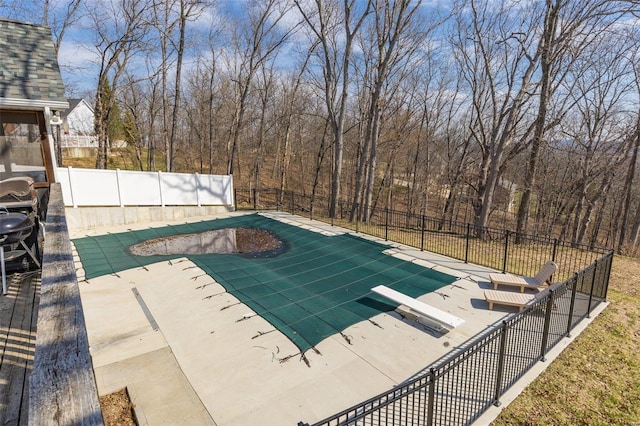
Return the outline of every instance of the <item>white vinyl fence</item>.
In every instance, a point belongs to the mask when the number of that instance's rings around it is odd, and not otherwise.
[[[56,178],[61,183],[64,205],[69,206],[174,206],[233,205],[233,180],[231,175],[207,175],[197,174],[111,170],[85,169],[67,167],[56,169]]]
[[[98,144],[97,136],[79,135],[69,135],[65,134],[61,136],[61,147],[64,148],[78,147],[97,148]]]

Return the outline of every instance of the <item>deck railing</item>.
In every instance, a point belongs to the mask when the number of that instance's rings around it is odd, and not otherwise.
[[[524,310],[477,336],[443,360],[427,367],[426,372],[388,391],[314,424],[319,426],[399,424],[406,425],[467,425],[477,419],[492,405],[499,405],[501,396],[520,378],[538,362],[545,360],[545,355],[606,299],[614,251],[572,244],[563,241],[490,228],[477,229],[471,225],[447,221],[385,209],[375,209],[367,222],[349,220],[352,212],[346,203],[339,203],[336,217],[329,218],[326,200],[311,199],[291,191],[236,191],[237,205],[257,209],[278,209],[324,221],[461,260],[521,275],[533,275],[546,260],[554,260],[560,266],[553,280],[563,284]]]
[[[40,301],[38,309],[37,332],[33,368],[29,378],[28,402],[29,412],[29,424],[38,425],[54,424],[61,425],[102,425],[103,421],[89,347],[88,338],[65,215],[60,184],[51,184],[45,223],[46,234],[42,264]]]

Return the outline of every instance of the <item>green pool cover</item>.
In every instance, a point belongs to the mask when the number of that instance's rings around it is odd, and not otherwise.
[[[455,277],[383,254],[387,246],[352,235],[326,236],[256,214],[208,221],[75,239],[74,243],[81,259],[88,279],[186,255],[162,256],[134,256],[129,251],[129,247],[150,239],[227,228],[255,228],[269,230],[286,243],[287,250],[278,256],[267,258],[252,258],[238,254],[200,254],[186,256],[218,282],[229,292],[282,332],[304,352],[329,336],[342,331],[351,325],[397,307],[394,303],[370,291],[372,287],[382,284],[413,297],[432,292],[455,281]]]

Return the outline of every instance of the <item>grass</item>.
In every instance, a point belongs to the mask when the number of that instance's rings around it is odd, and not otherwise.
[[[607,308],[520,396],[503,411],[493,425],[640,425],[640,359],[638,352],[640,345],[640,260],[616,256],[613,263],[608,300],[610,304]]]
[[[131,146],[123,148],[115,148],[111,150],[111,154],[108,158],[107,168],[113,170],[117,169],[126,170],[138,170],[135,158],[135,148]],[[96,158],[95,156],[85,157],[71,157],[63,156],[62,162],[64,167],[84,168],[93,169],[95,168]],[[161,170],[165,170],[164,158],[161,153],[157,153],[156,158],[156,169]],[[143,161],[146,168],[146,153],[144,153]]]

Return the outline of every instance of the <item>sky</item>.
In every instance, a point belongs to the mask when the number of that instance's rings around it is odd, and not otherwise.
[[[86,11],[97,5],[106,10],[110,0],[82,0],[82,6],[77,20],[67,31],[60,46],[58,60],[68,97],[83,97],[87,99],[93,98],[99,71],[99,58],[94,45],[95,36],[91,28],[93,23]],[[69,3],[73,0],[0,0],[0,16],[36,23],[42,20],[42,6],[45,1],[50,3],[50,17],[49,22],[55,31],[55,21],[61,21],[65,14]],[[211,27],[219,28],[234,17],[244,18],[245,9],[242,4],[249,0],[215,0],[215,8],[209,8],[195,20],[190,22],[188,27],[192,33],[197,35],[196,39],[205,40]],[[209,49],[206,47],[192,48],[186,53],[184,66],[186,71],[195,66],[196,58],[207,55]],[[283,49],[278,58],[281,67],[294,61],[295,42]],[[284,25],[291,25],[295,22],[300,22],[301,18],[294,7],[287,18],[283,20]],[[139,57],[137,68],[146,72],[146,63]],[[422,5],[431,5],[434,0],[424,0]],[[294,37],[303,37],[302,32]],[[301,0],[302,5],[309,0]],[[105,11],[105,17],[109,17],[109,13]],[[218,62],[218,66],[224,65]]]
[[[99,60],[94,43],[95,36],[91,29],[92,23],[86,10],[98,5],[105,10],[105,19],[110,17],[106,11],[108,3],[113,0],[82,0],[85,8],[78,15],[78,20],[66,32],[60,47],[58,59],[61,72],[69,97],[83,97],[87,99],[93,98],[99,69]],[[63,17],[69,2],[73,0],[0,0],[0,16],[37,23],[42,20],[42,4],[46,1],[50,3],[50,21],[55,31],[55,21]],[[243,4],[250,0],[215,0],[216,7],[208,9],[195,20],[189,23],[189,30],[198,36],[194,39],[205,41],[210,28],[221,28],[235,17],[245,18]],[[201,45],[199,49],[192,46],[186,53],[184,68],[186,73],[196,64],[196,58],[210,54],[208,47]],[[280,65],[286,67],[287,59],[291,64],[294,59],[295,42],[289,46],[290,55],[285,48],[278,58]],[[427,8],[447,8],[453,1],[424,0],[421,6]],[[294,10],[285,21],[287,26],[299,21],[300,16]],[[147,65],[142,57],[136,59],[136,68],[146,73]],[[230,31],[222,32],[221,36],[229,35]],[[303,37],[302,31],[295,37]],[[304,4],[306,0],[299,0]],[[218,62],[218,66],[225,65]]]
[[[58,60],[61,72],[69,97],[83,97],[88,98],[93,96],[99,72],[99,57],[95,48],[94,35],[91,29],[92,23],[86,9],[99,5],[106,8],[107,0],[82,0],[85,9],[81,8],[76,22],[68,28],[63,38],[58,55]],[[0,17],[38,24],[42,24],[42,5],[45,1],[49,1],[50,7],[50,25],[54,27],[54,19],[60,21],[65,14],[67,6],[71,0],[0,0]],[[196,22],[190,22],[189,27],[192,31],[208,31],[216,17],[212,15],[223,9],[227,13],[238,13],[241,3],[246,0],[216,0],[216,10],[208,10],[200,15]],[[190,66],[188,57],[184,66]]]

